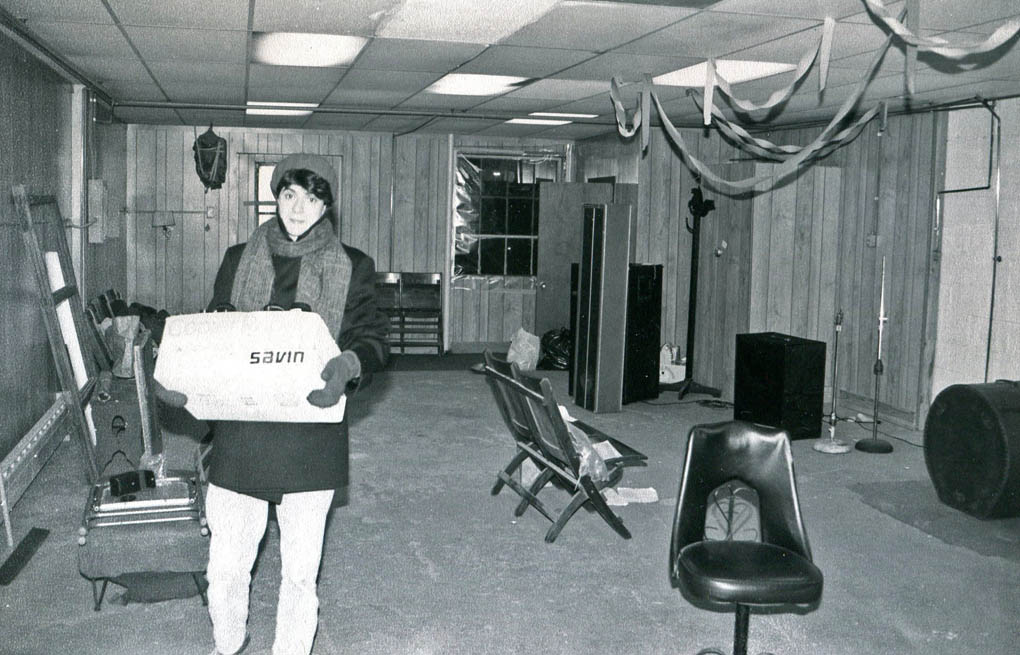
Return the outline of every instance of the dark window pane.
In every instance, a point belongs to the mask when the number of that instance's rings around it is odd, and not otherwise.
[[[531,266],[532,260],[532,239],[510,238],[506,240],[507,244],[507,275],[513,275],[524,276],[532,274]]]
[[[464,275],[473,275],[478,274],[478,241],[472,243],[468,252],[457,252],[454,259],[454,269],[457,274]]]
[[[537,240],[533,241],[532,254],[532,260],[531,264],[532,268],[532,275],[538,275],[538,268],[537,264],[538,260],[538,254],[539,244]]]
[[[540,208],[539,194],[536,191],[533,207],[532,235],[538,236],[539,230]]]
[[[507,192],[507,196],[514,197],[531,198],[534,194],[535,185],[523,183],[512,183],[508,185]]]
[[[506,234],[506,200],[503,198],[483,198],[481,204],[481,208],[479,230],[481,234]]]
[[[499,238],[487,238],[480,240],[480,266],[479,274],[486,275],[504,275],[504,261],[505,239]]]
[[[507,234],[526,235],[532,235],[532,205],[533,201],[529,199],[511,199],[507,201]]]
[[[508,172],[506,164],[507,160],[497,159],[482,159],[481,166],[482,194],[486,196],[505,196],[508,178]]]

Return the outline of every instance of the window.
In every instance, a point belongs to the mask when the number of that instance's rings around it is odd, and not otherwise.
[[[457,190],[454,214],[454,275],[531,276],[536,274],[538,249],[539,217],[539,184],[543,181],[557,181],[563,160],[561,156],[514,157],[459,154],[456,159]]]
[[[261,225],[265,222],[275,217],[276,211],[275,197],[271,188],[271,180],[275,167],[275,163],[256,162],[256,195],[255,202],[257,225]]]

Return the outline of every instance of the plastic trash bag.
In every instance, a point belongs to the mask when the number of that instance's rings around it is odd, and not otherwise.
[[[507,356],[507,361],[516,363],[522,371],[535,370],[538,363],[540,352],[540,338],[520,327],[512,339]]]
[[[568,370],[571,364],[573,351],[573,339],[570,330],[565,327],[549,330],[541,336],[541,355],[537,367],[546,370]]]

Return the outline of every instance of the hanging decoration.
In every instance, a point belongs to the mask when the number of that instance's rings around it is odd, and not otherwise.
[[[892,15],[881,0],[863,0],[868,10],[902,41],[923,51],[930,52],[945,58],[958,60],[971,55],[992,51],[1013,38],[1020,30],[1020,21],[1010,20],[999,27],[985,40],[969,44],[950,44],[947,40],[937,37],[920,37],[915,34],[899,19]]]

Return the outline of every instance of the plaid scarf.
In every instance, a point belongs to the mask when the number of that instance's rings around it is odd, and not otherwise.
[[[248,241],[241,256],[232,289],[231,302],[240,311],[260,311],[270,301],[275,275],[271,255],[301,258],[295,302],[305,303],[321,316],[335,339],[339,337],[352,271],[352,263],[334,231],[330,220],[324,218],[299,240],[291,241],[280,228],[278,220],[271,220],[258,227]]]

